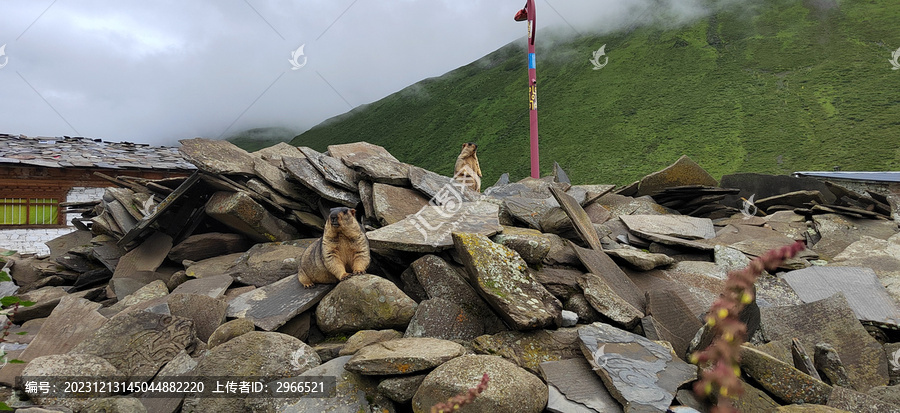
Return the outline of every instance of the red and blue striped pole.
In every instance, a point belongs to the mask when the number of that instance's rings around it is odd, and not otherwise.
[[[528,71],[530,131],[531,178],[540,178],[539,161],[538,136],[537,103],[536,69],[535,46],[536,18],[534,0],[527,0],[525,7],[516,14],[515,19],[517,21],[527,20],[528,24]]]

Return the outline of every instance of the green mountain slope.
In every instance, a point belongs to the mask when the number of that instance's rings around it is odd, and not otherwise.
[[[900,46],[900,4],[894,0],[814,0],[796,1],[772,0],[736,11],[722,11],[677,29],[642,27],[631,32],[558,39],[539,31],[537,48],[538,100],[542,175],[548,174],[556,160],[576,183],[629,183],[672,162],[685,153],[716,176],[737,172],[789,173],[800,170],[900,170],[900,70],[891,70],[891,52]],[[294,138],[290,144],[324,150],[328,144],[365,140],[385,147],[400,159],[450,176],[461,142],[476,141],[486,186],[508,171],[514,180],[529,175],[527,91],[524,39],[440,77],[424,80],[388,97],[329,120]],[[609,62],[602,70],[592,70],[591,53],[605,44]]]
[[[249,152],[253,152],[260,149],[274,145],[280,142],[286,142],[292,139],[297,131],[280,127],[267,127],[265,128],[255,128],[242,131],[228,137],[226,140]]]

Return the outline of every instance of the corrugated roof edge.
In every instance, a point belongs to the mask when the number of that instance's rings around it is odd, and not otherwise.
[[[809,177],[818,178],[839,179],[858,181],[883,182],[900,182],[900,171],[884,171],[880,172],[874,171],[802,171],[794,172],[791,176],[800,177]]]

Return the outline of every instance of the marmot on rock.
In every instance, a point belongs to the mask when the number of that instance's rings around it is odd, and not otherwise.
[[[462,145],[461,152],[456,161],[455,165],[454,178],[459,182],[466,183],[473,191],[480,192],[482,174],[476,152],[477,150],[477,144],[469,142]]]
[[[326,221],[323,236],[312,245],[306,249],[302,256],[298,273],[298,279],[305,288],[310,288],[316,283],[336,283],[354,275],[365,274],[370,262],[370,252],[367,238],[360,224],[356,220],[355,216],[356,210],[344,207],[332,208]]]

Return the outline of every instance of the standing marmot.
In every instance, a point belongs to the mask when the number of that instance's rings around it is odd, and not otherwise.
[[[466,183],[473,191],[480,192],[482,174],[476,153],[477,149],[477,144],[469,142],[462,145],[461,152],[456,161],[455,166],[454,178],[460,182]]]
[[[367,238],[360,224],[356,221],[355,214],[356,210],[344,207],[332,208],[326,221],[323,236],[312,245],[306,249],[302,256],[297,278],[305,288],[310,288],[315,283],[336,283],[352,275],[364,274],[370,264],[370,252]]]

